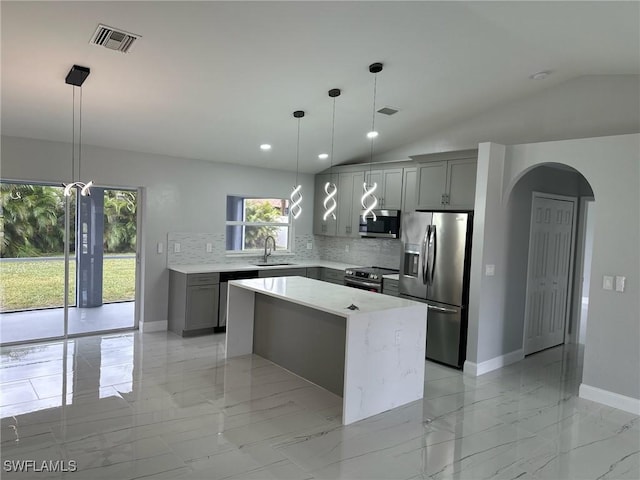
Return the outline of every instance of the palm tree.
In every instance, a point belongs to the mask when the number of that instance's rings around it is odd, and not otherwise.
[[[3,257],[22,257],[39,256],[49,254],[58,254],[63,251],[64,229],[64,199],[61,187],[22,184],[0,183],[0,206],[1,232],[0,252]]]
[[[137,234],[136,215],[137,211],[136,192],[115,190],[105,190],[104,205],[104,248],[106,253],[132,253],[136,251],[136,240]]]

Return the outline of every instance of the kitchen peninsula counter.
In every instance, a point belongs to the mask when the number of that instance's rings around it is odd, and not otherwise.
[[[302,277],[278,277],[229,281],[226,350],[228,358],[255,353],[343,397],[343,425],[351,423],[422,398],[424,393],[424,379],[427,306],[420,303]],[[358,309],[348,309],[352,304]]]

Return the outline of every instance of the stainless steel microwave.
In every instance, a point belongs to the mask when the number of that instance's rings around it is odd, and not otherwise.
[[[374,220],[372,215],[369,215],[366,220],[363,220],[361,211],[360,220],[359,233],[361,237],[390,238],[394,239],[399,238],[400,232],[400,220],[401,212],[398,210],[374,210],[376,219]]]

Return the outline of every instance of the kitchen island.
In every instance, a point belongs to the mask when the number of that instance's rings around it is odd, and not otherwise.
[[[226,356],[230,358],[255,353],[344,398],[342,421],[345,425],[422,398],[424,393],[424,382],[427,306],[421,303],[301,277],[279,277],[229,281]]]

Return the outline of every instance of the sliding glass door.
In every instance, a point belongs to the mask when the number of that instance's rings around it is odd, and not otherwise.
[[[2,181],[0,185],[0,254],[0,344],[17,343],[135,327],[136,250],[137,246],[137,191],[131,190],[92,187],[90,196],[79,196],[76,191],[71,197],[64,197],[62,187],[55,185],[12,183]],[[65,286],[65,223],[67,210],[69,232],[68,281]],[[68,296],[67,327],[65,331],[65,288]]]

